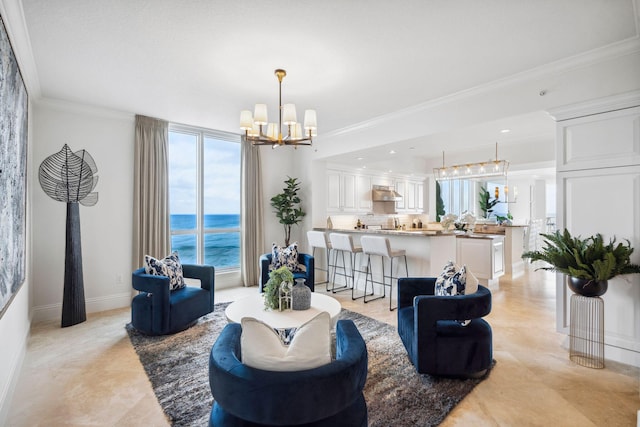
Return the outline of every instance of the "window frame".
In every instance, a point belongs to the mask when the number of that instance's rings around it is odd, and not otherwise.
[[[196,264],[203,264],[205,255],[205,236],[208,234],[216,234],[241,232],[241,228],[240,224],[237,228],[204,228],[204,180],[205,176],[204,163],[205,159],[204,146],[206,138],[238,143],[241,150],[241,137],[239,134],[194,126],[174,123],[170,123],[168,129],[168,133],[180,133],[196,137],[196,225],[195,229],[185,229],[175,230],[170,227],[170,236],[179,235],[196,235]],[[242,261],[240,256],[238,267],[216,267],[216,271],[240,271]],[[168,151],[168,160],[170,163],[170,155]],[[172,215],[171,208],[168,215]],[[240,252],[242,243],[240,240]],[[237,191],[242,191],[239,187]]]

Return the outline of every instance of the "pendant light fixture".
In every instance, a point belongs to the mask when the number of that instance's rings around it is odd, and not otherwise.
[[[279,83],[279,99],[278,108],[279,118],[277,123],[268,121],[267,104],[255,104],[253,116],[250,110],[243,110],[240,114],[240,128],[245,132],[244,139],[254,145],[269,145],[273,148],[284,145],[293,145],[296,149],[298,145],[311,145],[313,136],[317,136],[317,119],[315,110],[305,110],[304,120],[302,124],[297,121],[296,109],[294,104],[282,104],[282,81],[286,74],[286,70],[276,68],[275,73]],[[283,124],[286,129],[286,135],[283,136]]]
[[[496,141],[496,159],[484,162],[459,164],[451,166],[446,166],[445,163],[444,150],[443,153],[443,163],[442,167],[433,169],[435,178],[437,180],[446,180],[472,178],[496,176],[506,176],[508,171],[509,161],[498,159],[498,144]]]

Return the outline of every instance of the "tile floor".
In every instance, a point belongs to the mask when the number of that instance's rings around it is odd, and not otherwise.
[[[453,426],[636,426],[636,413],[640,408],[639,382],[640,370],[611,362],[604,369],[598,370],[579,366],[568,360],[568,350],[563,347],[567,337],[555,332],[555,284],[553,275],[545,272],[528,272],[525,276],[515,280],[501,279],[499,286],[492,286],[493,310],[488,319],[494,330],[494,357],[498,362],[487,380],[483,382],[455,408],[442,425]],[[164,426],[168,425],[140,363],[128,339],[124,326],[130,319],[130,310],[126,308],[88,315],[88,322],[62,329],[57,321],[33,325],[26,357],[8,417],[8,426],[16,427],[53,426]],[[388,312],[388,299],[363,304],[362,300],[351,301],[350,294],[338,292],[337,297],[344,307],[395,325],[395,312]],[[216,292],[216,302],[231,301],[249,293],[257,292],[257,288],[235,288]],[[318,285],[318,291],[324,290],[324,285]]]

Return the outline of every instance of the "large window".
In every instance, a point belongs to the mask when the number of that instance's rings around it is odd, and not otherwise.
[[[460,216],[463,212],[468,211],[473,212],[476,200],[474,193],[474,183],[469,180],[442,180],[444,181],[439,181],[441,189],[440,193],[444,203],[445,213],[448,214],[452,213]]]
[[[240,267],[240,162],[241,152],[240,139],[238,135],[203,129],[173,125],[169,128],[169,188],[172,250],[178,251],[181,261],[185,263],[202,263],[215,266],[217,270],[236,269]]]

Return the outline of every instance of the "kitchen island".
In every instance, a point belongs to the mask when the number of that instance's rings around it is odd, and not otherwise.
[[[434,277],[440,274],[444,265],[450,260],[456,261],[456,233],[422,229],[397,230],[349,229],[338,229],[314,228],[314,230],[330,233],[344,233],[353,235],[354,244],[360,246],[360,235],[380,235],[389,238],[392,250],[402,249],[406,250],[409,277]],[[357,268],[366,262],[366,257],[362,257],[363,262],[358,261]],[[404,265],[399,268],[400,276],[404,276]],[[394,263],[394,275],[399,271],[395,269],[397,263]],[[374,275],[376,270],[374,266]]]
[[[499,277],[506,273],[510,275],[517,272],[523,264],[521,258],[524,228],[520,226],[502,226],[498,227],[486,227],[473,233],[468,233],[427,229],[341,229],[313,228],[318,231],[352,234],[355,245],[360,245],[360,235],[379,235],[389,238],[392,250],[404,249],[407,255],[408,273],[409,277],[437,277],[449,260],[454,261],[457,265],[467,264],[468,268],[481,283],[487,285],[497,284]],[[394,262],[394,275],[399,273],[401,277],[404,276],[404,266]],[[366,263],[366,257],[361,257],[355,266],[359,268]],[[382,273],[374,265],[373,270],[374,276]]]

